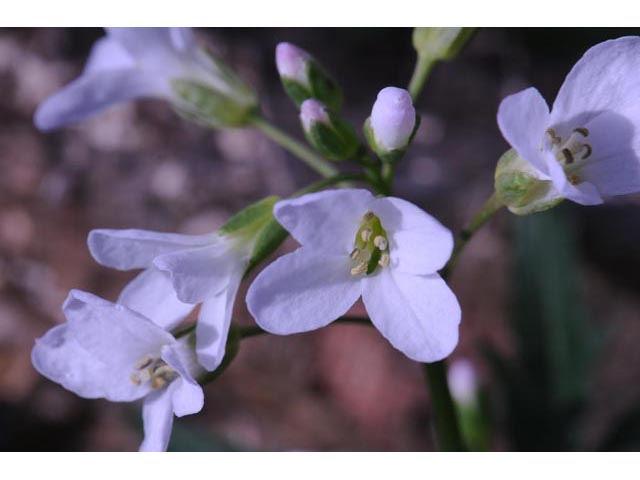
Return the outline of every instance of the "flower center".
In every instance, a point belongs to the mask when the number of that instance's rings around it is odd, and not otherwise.
[[[552,128],[548,128],[545,133],[547,141],[547,146],[555,156],[557,160],[563,168],[569,182],[575,185],[582,182],[581,178],[577,174],[578,170],[583,166],[585,160],[591,156],[592,152],[592,146],[585,141],[589,134],[589,130],[583,127],[579,127],[574,129],[569,137],[565,140],[558,136]]]
[[[135,370],[130,377],[131,380],[137,387],[149,381],[152,389],[159,389],[166,385],[178,377],[178,374],[160,358],[152,355],[144,355],[135,365]]]
[[[350,271],[352,276],[365,275],[370,275],[376,272],[378,269],[389,265],[390,260],[389,251],[389,244],[386,231],[383,228],[379,218],[370,211],[367,211],[363,217],[356,235],[354,243],[354,248],[350,255]]]

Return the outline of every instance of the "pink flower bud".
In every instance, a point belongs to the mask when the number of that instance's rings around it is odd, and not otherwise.
[[[311,57],[308,53],[292,44],[285,42],[277,44],[276,51],[276,65],[280,76],[295,80],[304,85],[308,85],[306,66]]]
[[[371,126],[376,142],[380,148],[387,151],[396,150],[400,150],[406,147],[415,127],[416,121],[416,114],[411,97],[408,91],[397,87],[386,87],[379,92],[377,99],[373,106],[370,118]]]

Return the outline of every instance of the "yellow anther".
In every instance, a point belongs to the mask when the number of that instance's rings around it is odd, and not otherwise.
[[[132,373],[130,377],[131,382],[135,385],[138,386],[140,386],[142,382],[141,381],[139,377],[134,373]]]
[[[385,267],[389,265],[390,261],[390,257],[388,253],[383,253],[380,258],[378,264],[383,267]]]
[[[387,249],[388,243],[385,237],[379,235],[374,238],[374,245],[378,248],[383,251]]]
[[[586,128],[582,127],[578,127],[573,130],[573,132],[581,134],[582,136],[586,138],[589,134],[589,130]]]
[[[561,150],[561,152],[565,159],[566,164],[570,164],[574,162],[574,158],[573,155],[569,149],[565,148]]]
[[[574,175],[570,175],[567,177],[570,184],[571,183],[572,185],[576,185],[580,183],[581,183],[580,179],[577,175],[573,174]]]
[[[357,258],[361,251],[359,248],[354,248],[350,255],[350,257],[353,261],[354,260]]]
[[[166,385],[167,381],[164,377],[160,376],[156,376],[155,378],[154,376],[151,382],[151,387],[154,389],[158,389]]]
[[[370,228],[366,228],[362,230],[360,236],[362,241],[366,243],[369,242],[370,239],[373,232],[372,231]]]
[[[366,272],[368,266],[367,262],[362,262],[350,269],[351,275],[355,276],[360,275]]]
[[[158,367],[153,372],[154,376],[161,376],[174,373],[174,371],[170,366],[166,365],[162,365]]]

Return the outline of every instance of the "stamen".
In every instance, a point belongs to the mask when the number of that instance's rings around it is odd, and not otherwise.
[[[385,267],[389,265],[390,261],[390,255],[387,253],[383,253],[378,263],[380,266]]]
[[[386,250],[388,243],[386,239],[382,236],[376,236],[374,239],[374,245],[381,250]]]
[[[354,248],[350,255],[350,257],[353,261],[354,260],[357,258],[361,251],[358,247]]]
[[[569,175],[567,178],[570,184],[571,183],[572,185],[576,185],[580,183],[580,179],[577,175],[573,174],[574,175]]]
[[[142,382],[141,381],[139,377],[134,373],[132,373],[130,377],[131,382],[135,385],[138,386],[140,386]]]
[[[363,217],[363,221],[367,222],[372,220],[373,219],[375,215],[371,211],[367,211],[364,215]]]
[[[368,263],[366,262],[361,262],[361,263],[350,269],[351,275],[355,276],[363,274],[367,269]]]
[[[585,151],[581,158],[584,159],[588,158],[592,153],[592,148],[589,144],[585,144],[584,143],[583,148]]]
[[[151,355],[146,355],[136,363],[135,368],[137,370],[142,370],[150,366],[154,359]]]
[[[589,130],[586,128],[582,127],[578,127],[573,130],[573,132],[581,134],[582,136],[586,138],[589,134]]]
[[[150,368],[148,368],[141,371],[139,377],[142,383],[144,383],[150,380],[152,376],[152,372]]]
[[[549,128],[544,132],[551,137],[551,144],[554,145],[558,145],[562,142],[561,137],[558,137],[555,132],[552,128]]]
[[[566,163],[569,164],[570,164],[574,162],[574,158],[573,155],[569,149],[565,148],[561,150],[561,152],[565,158]]]
[[[360,236],[362,241],[366,243],[367,241],[368,243],[373,232],[372,231],[370,228],[366,228],[361,231],[361,235]]]
[[[151,382],[151,387],[154,389],[158,389],[166,385],[167,381],[164,377],[160,376],[154,376]]]

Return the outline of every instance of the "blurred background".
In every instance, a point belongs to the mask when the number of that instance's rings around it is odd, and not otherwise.
[[[148,100],[118,106],[88,121],[46,135],[35,130],[31,118],[38,103],[79,74],[93,42],[103,34],[100,29],[0,29],[0,404],[0,450],[136,450],[141,439],[140,406],[84,400],[39,376],[29,363],[34,339],[62,320],[61,305],[70,288],[85,289],[112,300],[133,275],[100,267],[90,258],[85,241],[92,228],[139,228],[196,234],[213,230],[235,211],[269,194],[288,195],[316,179],[314,173],[252,129],[208,130],[181,119],[163,102]],[[482,406],[492,427],[485,429],[488,448],[500,450],[631,450],[640,448],[640,195],[589,208],[569,205],[523,219],[502,211],[470,242],[450,282],[464,309],[460,343],[452,357],[472,359],[485,391]],[[318,331],[288,337],[260,336],[244,341],[235,363],[215,382],[207,386],[204,412],[176,420],[171,450],[432,450],[431,413],[420,366],[393,349],[375,330],[356,325],[334,325]],[[436,67],[417,106],[423,120],[413,146],[399,167],[395,193],[421,206],[457,232],[492,192],[494,164],[507,147],[494,120],[501,97],[534,84],[551,103],[566,74],[588,47],[607,39],[640,32],[626,29],[480,29],[457,60]],[[312,52],[340,82],[345,92],[345,114],[359,126],[368,115],[379,88],[407,85],[415,62],[410,29],[200,29],[197,34],[258,90],[266,117],[301,139],[296,110],[282,91],[274,64],[274,47],[280,41],[290,41]],[[241,300],[233,317],[241,324],[253,323]],[[280,251],[296,247],[289,240]]]

